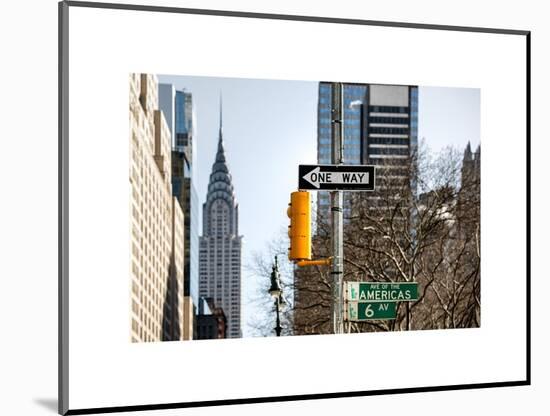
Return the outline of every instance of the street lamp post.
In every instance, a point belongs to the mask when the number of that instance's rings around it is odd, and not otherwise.
[[[279,310],[280,306],[279,298],[276,298],[275,302],[276,312],[276,327],[275,325],[276,336],[278,336],[279,337],[281,333],[280,318]]]
[[[274,302],[276,313],[276,324],[275,328],[276,336],[280,336],[282,329],[280,323],[280,311],[282,307],[285,303],[284,299],[282,295],[282,289],[280,283],[280,274],[278,269],[278,265],[277,256],[275,256],[275,262],[272,269],[271,278],[271,286],[269,290],[270,295],[274,298]]]

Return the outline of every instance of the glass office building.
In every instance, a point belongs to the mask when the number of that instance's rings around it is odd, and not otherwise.
[[[344,135],[343,150],[344,165],[365,164],[378,165],[377,176],[386,174],[399,175],[405,174],[401,161],[405,161],[416,148],[418,141],[418,87],[414,86],[344,83],[343,88]],[[332,160],[331,108],[332,96],[332,82],[320,82],[318,98],[318,164],[331,164]],[[328,192],[318,192],[318,221],[327,221],[329,217],[330,196]],[[344,195],[344,221],[349,218],[351,207],[350,201],[351,195],[347,191]],[[414,188],[416,184],[410,184]]]
[[[185,91],[176,90],[175,93],[175,141],[174,145],[176,150],[188,153],[188,158],[192,164],[193,151],[192,135],[193,129],[193,112],[192,95]]]

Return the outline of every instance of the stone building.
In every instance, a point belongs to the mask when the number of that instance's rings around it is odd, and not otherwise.
[[[183,319],[183,294],[184,244],[183,237],[184,217],[179,202],[172,196],[171,181],[171,140],[170,129],[162,112],[158,108],[158,82],[156,76],[145,74],[130,74],[129,111],[129,210],[130,256],[129,260],[130,280],[130,336],[132,342],[142,342],[181,339]]]

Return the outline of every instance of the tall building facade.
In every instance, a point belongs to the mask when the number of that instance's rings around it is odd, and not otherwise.
[[[173,194],[180,203],[183,208],[185,218],[183,235],[185,244],[184,265],[184,282],[183,286],[184,302],[184,308],[186,312],[186,319],[184,323],[185,331],[185,340],[189,340],[194,338],[194,330],[196,326],[196,319],[197,307],[199,298],[198,289],[199,280],[198,275],[198,253],[199,249],[198,232],[198,199],[196,190],[192,180],[190,164],[183,151],[172,150],[172,188]]]
[[[476,235],[479,240],[480,212],[480,202],[481,154],[480,144],[473,153],[469,141],[464,152],[461,173],[461,184],[457,204],[457,214],[460,233],[470,238]]]
[[[481,148],[479,144],[474,152],[472,152],[470,143],[469,141],[464,151],[463,162],[461,172],[461,182],[467,182],[471,181],[475,184],[476,188],[479,186],[481,173]],[[475,189],[476,191],[479,189]]]
[[[171,194],[171,133],[163,113],[158,108],[158,82],[156,76],[145,74],[131,74],[129,104],[130,116],[129,159],[130,234],[131,320],[131,342],[140,342],[181,339],[183,331],[183,261],[184,249],[183,232],[184,221],[183,212],[178,201]]]
[[[192,158],[196,157],[194,135],[194,115],[192,94],[183,90],[178,90],[171,84],[159,84],[159,106],[162,110],[171,129],[173,139],[172,146],[172,193],[178,200],[184,212],[184,229],[183,234],[185,250],[184,259],[184,282],[183,287],[184,301],[184,330],[183,339],[188,340],[193,339],[196,326],[197,305],[199,300],[198,289],[198,261],[199,241],[198,237],[199,209],[198,195],[196,190],[193,172],[195,165]]]
[[[417,147],[418,123],[418,86],[413,86],[343,83],[344,96],[343,100],[344,124],[343,156],[345,164],[369,164],[377,166],[376,176],[401,176],[406,175],[404,164]],[[318,98],[318,164],[331,164],[332,160],[331,106],[332,100],[332,82],[320,82]],[[318,192],[318,220],[328,219],[330,199],[328,192]],[[349,217],[351,208],[350,203],[351,193],[344,193],[344,218]]]
[[[189,161],[192,161],[194,153],[193,150],[193,109],[192,94],[182,90],[177,90],[175,96],[175,137],[175,149],[187,153]]]
[[[210,176],[206,201],[203,205],[203,234],[200,238],[199,275],[199,296],[207,298],[211,298],[217,307],[222,307],[227,321],[226,337],[231,338],[237,338],[242,336],[241,329],[241,259],[242,237],[238,233],[238,209],[231,177],[226,160],[223,142],[221,106],[220,108],[220,122],[217,152]]]

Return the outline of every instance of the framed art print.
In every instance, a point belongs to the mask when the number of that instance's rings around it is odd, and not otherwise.
[[[523,385],[530,383],[530,35],[529,31],[224,11],[66,1],[59,4],[59,413],[74,414],[203,406]]]

